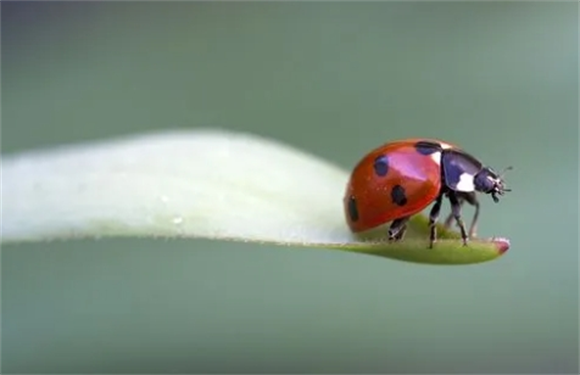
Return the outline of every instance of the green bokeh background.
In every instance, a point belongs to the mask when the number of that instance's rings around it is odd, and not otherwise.
[[[2,248],[2,373],[235,372],[578,373],[578,5],[574,3],[186,3],[3,3],[2,10],[2,153],[169,128],[223,127],[274,137],[350,168],[365,152],[386,140],[414,136],[434,136],[458,143],[494,167],[516,166],[507,179],[514,191],[498,204],[484,200],[480,234],[510,236],[513,248],[500,260],[480,265],[456,267],[425,266],[329,250],[298,249],[206,241],[122,239],[8,246]]]

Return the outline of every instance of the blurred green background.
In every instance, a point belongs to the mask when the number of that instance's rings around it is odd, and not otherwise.
[[[213,126],[251,132],[276,138],[319,155],[350,169],[365,152],[387,140],[413,136],[433,136],[456,142],[496,168],[515,165],[507,181],[514,190],[497,205],[484,198],[480,236],[509,235],[513,246],[504,258],[490,263],[458,267],[424,266],[334,251],[284,248],[207,241],[122,239],[8,246],[2,248],[2,373],[89,373],[300,372],[419,373],[578,373],[578,3],[184,3],[40,3],[2,3],[2,154],[33,148],[156,130]]]

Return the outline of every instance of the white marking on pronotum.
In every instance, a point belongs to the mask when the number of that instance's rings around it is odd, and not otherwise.
[[[474,177],[472,174],[466,173],[462,173],[459,178],[459,182],[457,184],[456,188],[458,191],[465,192],[470,192],[475,190],[474,181]]]
[[[430,155],[430,156],[434,162],[438,164],[439,166],[441,163],[441,152],[435,152]]]

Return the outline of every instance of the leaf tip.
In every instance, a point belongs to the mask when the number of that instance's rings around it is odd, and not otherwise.
[[[510,243],[509,239],[505,238],[492,238],[490,241],[495,244],[499,252],[500,256],[507,252],[510,247]]]

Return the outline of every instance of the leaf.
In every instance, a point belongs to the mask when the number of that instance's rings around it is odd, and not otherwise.
[[[10,243],[66,239],[122,236],[175,238],[180,237],[266,243],[282,245],[336,249],[382,256],[407,261],[436,264],[465,264],[482,262],[498,258],[509,246],[508,240],[474,241],[466,247],[461,244],[456,233],[439,227],[441,239],[432,250],[427,248],[427,222],[423,215],[413,217],[406,239],[395,244],[384,241],[385,230],[380,228],[362,237],[353,236],[346,225],[342,205],[342,200],[348,172],[312,155],[278,142],[253,135],[217,130],[197,130],[156,133],[26,152],[2,157],[3,186],[2,193],[2,244]]]

